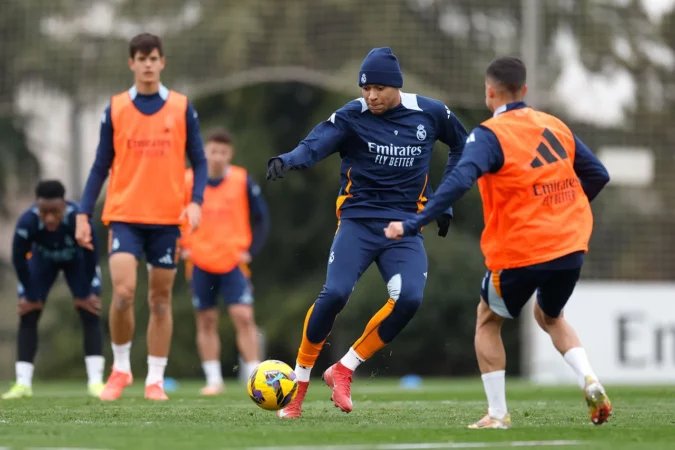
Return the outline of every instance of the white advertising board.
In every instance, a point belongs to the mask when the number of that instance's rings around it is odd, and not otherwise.
[[[578,285],[564,312],[566,318],[576,330],[587,353],[592,366],[600,380],[606,384],[675,384],[675,283],[585,282],[581,281]],[[576,381],[574,373],[553,346],[548,335],[539,328],[532,315],[533,298],[522,312],[523,371],[526,378],[541,384],[570,384]]]

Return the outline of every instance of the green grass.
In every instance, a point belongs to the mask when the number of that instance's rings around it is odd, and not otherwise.
[[[258,409],[248,397],[243,386],[231,380],[226,396],[216,398],[202,398],[197,394],[200,384],[193,382],[183,382],[167,403],[151,403],[143,399],[140,380],[116,403],[104,403],[87,397],[82,384],[64,383],[36,383],[32,399],[0,401],[0,445],[14,449],[42,447],[70,447],[129,450],[134,449],[209,449],[299,446],[321,450],[323,446],[364,445],[358,449],[377,449],[376,445],[409,443],[492,442],[572,440],[583,441],[582,445],[566,447],[539,446],[534,448],[609,448],[613,450],[641,448],[659,449],[675,448],[675,387],[607,387],[614,406],[614,415],[608,424],[596,427],[590,423],[582,396],[576,388],[544,388],[517,381],[507,382],[509,408],[515,425],[511,430],[467,430],[466,425],[480,418],[487,410],[480,380],[425,380],[420,390],[402,390],[394,380],[355,379],[353,394],[355,409],[350,415],[339,412],[329,399],[329,390],[318,380],[313,380],[301,421],[278,420],[273,413]]]

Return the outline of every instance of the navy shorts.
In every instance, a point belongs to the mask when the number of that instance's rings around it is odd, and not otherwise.
[[[539,269],[527,267],[496,271],[488,271],[483,279],[481,291],[482,300],[486,301],[492,311],[502,317],[507,318],[514,318],[518,317],[522,309],[536,291],[537,299],[538,304],[545,314],[551,317],[558,317],[572,294],[579,279],[581,268],[565,269]]]
[[[212,308],[217,305],[217,295],[221,293],[227,306],[239,304],[248,305],[252,305],[253,299],[251,284],[249,279],[239,266],[231,271],[223,274],[211,273],[201,269],[195,265],[192,271],[192,277],[191,282],[193,298],[192,300],[194,308],[198,310],[204,310]]]
[[[101,274],[100,267],[97,266],[93,279],[85,279],[84,274],[86,273],[84,259],[81,255],[70,261],[62,262],[55,262],[40,256],[40,253],[35,253],[28,261],[28,265],[30,276],[34,289],[30,289],[30,295],[27,295],[27,291],[23,285],[19,283],[17,289],[17,293],[20,298],[26,298],[29,302],[46,301],[49,293],[55,282],[59,272],[63,271],[64,276],[70,291],[74,299],[86,299],[92,294],[99,296],[101,295]]]
[[[154,267],[170,269],[176,268],[179,255],[179,248],[180,230],[178,225],[156,225],[132,224],[113,221],[110,225],[108,238],[109,246],[109,255],[120,252],[133,254],[139,260],[145,255],[147,263]]]

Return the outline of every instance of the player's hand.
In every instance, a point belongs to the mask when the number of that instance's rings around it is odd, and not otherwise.
[[[36,310],[41,310],[43,307],[43,302],[37,302],[29,301],[23,297],[19,299],[18,306],[18,314],[21,316]]]
[[[195,202],[191,202],[184,210],[180,217],[181,223],[187,216],[189,227],[190,225],[190,231],[193,231],[199,226],[201,217],[201,206]]]
[[[101,301],[99,297],[95,294],[91,294],[87,299],[75,299],[74,304],[75,308],[78,308],[89,312],[95,315],[100,315],[101,309]]]
[[[180,255],[182,260],[187,260],[190,258],[191,252],[189,248],[181,248]]]
[[[283,176],[289,169],[287,165],[283,163],[282,158],[272,158],[268,163],[266,178],[268,180],[274,181],[278,178],[283,178]]]
[[[252,256],[251,255],[248,251],[243,251],[240,258],[240,263],[246,264],[250,264],[252,260]]]
[[[392,239],[397,240],[404,236],[404,230],[402,222],[390,222],[387,228],[384,229],[385,235],[388,239]]]
[[[75,236],[76,240],[81,247],[91,250],[93,250],[92,235],[91,225],[90,224],[88,215],[84,214],[76,214],[76,225]]]
[[[449,230],[450,225],[452,217],[448,214],[441,214],[436,220],[438,227],[438,236],[446,237]]]

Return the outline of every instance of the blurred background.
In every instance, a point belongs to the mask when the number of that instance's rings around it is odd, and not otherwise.
[[[39,178],[59,178],[66,184],[68,197],[79,200],[97,146],[100,117],[111,96],[132,86],[132,75],[127,68],[128,40],[137,33],[149,31],[163,37],[167,62],[163,83],[188,95],[199,113],[203,133],[216,126],[227,126],[237,138],[235,163],[246,167],[259,183],[271,211],[272,231],[265,249],[252,264],[257,321],[266,341],[266,355],[293,364],[305,313],[323,285],[328,251],[336,226],[334,207],[339,184],[339,156],[333,156],[309,171],[296,172],[273,184],[263,180],[268,157],[291,150],[319,122],[360,93],[357,82],[359,64],[372,47],[391,46],[404,72],[404,90],[442,99],[470,130],[490,116],[484,105],[484,69],[497,55],[520,55],[528,65],[529,104],[560,116],[607,165],[613,181],[594,203],[595,229],[580,288],[568,309],[599,372],[618,382],[675,381],[675,265],[675,13],[673,0],[7,0],[0,3],[0,306],[0,380],[14,377],[16,323],[16,281],[9,259],[13,229],[19,214],[33,201],[33,187]],[[438,238],[434,224],[424,231],[430,266],[423,307],[396,341],[359,369],[361,376],[399,376],[412,373],[428,376],[458,376],[478,373],[473,348],[475,312],[484,265],[479,246],[483,212],[475,189],[455,206],[456,217],[447,239]],[[85,378],[79,321],[62,280],[52,292],[41,322],[36,378]],[[387,298],[386,287],[374,266],[364,275],[346,309],[341,313],[317,366],[322,369],[342,355]],[[509,373],[543,381],[570,381],[548,365],[552,347],[533,330],[531,319],[508,322],[505,332]],[[175,329],[167,377],[202,377],[194,340],[194,319],[187,285],[180,271],[174,291]],[[132,351],[132,366],[145,368],[146,274],[142,268],[136,297],[137,333]],[[224,372],[236,376],[237,355],[231,323],[222,322]],[[433,162],[432,181],[438,186],[448,151],[439,145]],[[104,310],[110,302],[110,282],[104,258]],[[109,341],[106,337],[106,358],[111,361]]]

